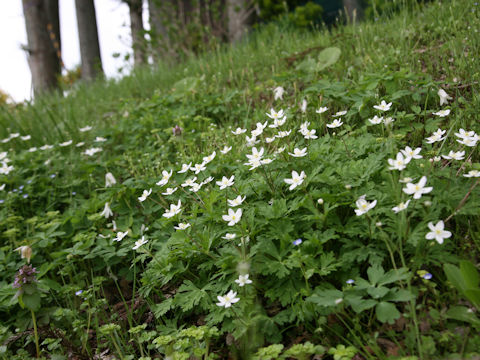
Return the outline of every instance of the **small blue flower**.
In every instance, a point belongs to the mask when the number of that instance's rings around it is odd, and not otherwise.
[[[77,296],[80,296],[83,292],[83,290],[79,290],[75,292],[76,297]]]
[[[353,279],[350,279],[346,280],[346,283],[350,285],[353,284],[354,284],[355,281]]]
[[[18,190],[16,188],[11,191],[16,192],[18,191]]]
[[[24,194],[23,197],[24,199],[28,198],[29,195],[28,194]]]
[[[27,179],[27,184],[31,184],[32,182],[32,181],[30,178],[28,181]]]
[[[0,200],[0,204],[3,204],[5,200],[1,199]]]
[[[428,280],[432,279],[433,275],[431,273],[427,273],[421,277],[424,278],[422,279]]]
[[[25,185],[20,185],[19,188],[21,190],[23,190],[24,186]]]
[[[297,240],[293,241],[293,245],[297,246],[301,244],[303,242],[301,238],[298,238],[300,239],[295,239]]]
[[[74,192],[73,190],[72,195],[75,196],[76,194],[75,190]]]
[[[51,174],[50,177],[52,179],[56,177],[56,174]]]

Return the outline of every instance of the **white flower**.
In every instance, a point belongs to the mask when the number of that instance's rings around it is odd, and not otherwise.
[[[406,165],[410,162],[411,158],[407,157],[405,159],[403,155],[400,151],[396,156],[396,159],[388,159],[389,166],[390,164],[389,170],[397,170],[401,171],[406,168]]]
[[[303,99],[301,104],[300,109],[302,113],[305,113],[307,108],[307,103],[306,99]]]
[[[111,172],[107,172],[105,176],[105,187],[110,187],[116,184],[117,183],[115,178],[113,174]]]
[[[55,146],[46,144],[42,146],[41,145],[40,150],[46,150],[51,149]]]
[[[427,194],[433,190],[433,187],[425,187],[427,180],[426,176],[422,176],[420,180],[417,184],[409,183],[406,184],[406,188],[402,189],[405,194],[412,195],[413,193],[413,198],[416,199],[420,199],[423,194]]]
[[[75,145],[77,147],[81,147],[85,145],[85,143],[84,142],[80,142]]]
[[[255,147],[252,148],[252,153],[251,155],[247,154],[246,157],[250,160],[261,160],[261,157],[262,159],[264,153],[264,149],[263,147],[259,150]]]
[[[185,182],[180,185],[183,187],[187,187],[187,186],[189,187],[193,185],[197,179],[197,177],[195,177],[185,180]]]
[[[308,127],[310,124],[311,123],[307,121],[303,123],[300,126],[299,132],[300,132],[303,136],[305,132],[308,131]]]
[[[250,166],[250,171],[255,169],[256,168],[261,166],[262,164],[262,160],[260,159],[252,159],[247,162],[243,164],[246,165]]]
[[[102,137],[97,136],[94,141],[95,142],[103,142],[107,141],[107,139]]]
[[[101,148],[93,147],[92,148],[85,150],[84,154],[90,156],[92,156],[98,152],[101,152],[102,150]]]
[[[287,153],[290,155],[294,157],[303,157],[307,155],[307,149],[306,147],[302,149],[295,148],[293,153]]]
[[[234,185],[234,180],[235,176],[233,175],[229,178],[223,176],[221,181],[217,181],[216,183],[220,188],[220,190],[222,190],[226,188]]]
[[[273,124],[269,125],[270,128],[276,128],[285,124],[286,120],[286,115],[285,117],[278,119],[274,119],[274,120]]]
[[[163,170],[162,173],[162,179],[158,182],[155,184],[158,186],[163,186],[167,184],[169,180],[173,173],[173,170],[170,170],[170,172]]]
[[[176,173],[186,173],[191,167],[192,163],[191,162],[187,164],[182,164],[182,168]]]
[[[265,159],[261,159],[260,161],[261,165],[263,165],[270,164],[273,160],[274,159],[267,158]]]
[[[243,129],[239,127],[234,131],[230,131],[233,133],[231,134],[238,135],[245,133],[248,130],[244,129]]]
[[[174,188],[167,188],[163,194],[162,192],[162,195],[166,195],[167,196],[173,194],[178,188],[176,187]]]
[[[406,146],[407,147],[403,150],[400,150],[401,152],[405,157],[406,158],[413,159],[421,159],[422,157],[423,156],[418,154],[423,150],[419,147],[414,150],[408,146]]]
[[[211,176],[208,177],[200,183],[202,184],[200,185],[204,185],[209,183],[215,179]]]
[[[284,112],[281,108],[281,110],[277,112],[272,108],[270,109],[270,113],[266,113],[266,115],[270,118],[274,120],[278,120],[284,118],[285,116]]]
[[[72,140],[68,140],[70,141],[63,142],[58,145],[61,147],[65,147],[71,145],[73,141]]]
[[[246,197],[244,195],[243,199],[241,195],[238,195],[235,199],[231,200],[229,198],[228,203],[230,207],[234,207],[238,206],[242,204]]]
[[[383,99],[379,105],[374,105],[373,107],[378,110],[382,111],[386,111],[390,110],[392,103],[393,102],[391,102],[387,104]]]
[[[247,275],[239,275],[239,278],[235,280],[236,283],[241,287],[242,287],[247,284],[251,284],[252,282],[253,281],[249,280],[249,274],[245,274]]]
[[[455,133],[455,137],[456,136],[462,139],[470,137],[475,137],[476,133],[473,131],[466,131],[462,128],[460,128],[458,133]]]
[[[184,230],[190,227],[192,225],[188,223],[179,223],[178,226],[174,226],[175,229],[178,230]]]
[[[207,164],[212,161],[215,157],[216,156],[216,152],[214,151],[213,153],[205,157],[203,157],[203,161],[206,165]]]
[[[391,117],[388,117],[384,118],[384,125],[387,126],[394,122],[395,120],[395,119]]]
[[[447,110],[441,110],[437,112],[434,112],[433,115],[436,115],[440,117],[445,117],[449,115],[450,113],[450,109],[445,109]]]
[[[449,155],[442,155],[442,158],[452,160],[450,159],[457,160],[463,160],[465,155],[465,151],[459,151],[457,152],[451,151],[447,154]]]
[[[265,139],[266,143],[272,143],[275,139],[275,137],[266,137]]]
[[[228,147],[229,146],[223,146],[225,147],[221,150],[219,151],[223,154],[227,154],[230,150],[231,152],[232,146]]]
[[[242,209],[237,209],[235,212],[233,209],[229,208],[228,210],[228,214],[226,215],[222,215],[222,218],[223,220],[228,222],[227,226],[232,226],[239,222],[241,220],[242,214]]]
[[[470,170],[468,173],[463,175],[465,177],[480,177],[480,171],[478,170]]]
[[[285,91],[283,87],[279,86],[274,89],[274,100],[278,100],[278,99],[282,100],[283,99],[283,95]]]
[[[429,221],[428,226],[431,231],[425,235],[426,239],[431,240],[435,239],[439,244],[443,243],[444,239],[449,238],[451,237],[452,233],[449,231],[444,230],[444,224],[443,220],[441,220],[435,225],[432,224],[434,223]]]
[[[28,149],[29,152],[33,152],[37,151],[37,147],[32,147]]]
[[[327,111],[329,109],[326,107],[320,107],[320,108],[316,110],[317,115],[318,114],[321,114]]]
[[[362,195],[356,202],[357,209],[355,209],[356,216],[360,216],[366,213],[377,205],[377,200],[375,200],[371,202],[367,202],[365,199],[365,195]]]
[[[294,189],[298,186],[302,184],[306,176],[305,172],[303,170],[299,175],[296,171],[292,171],[292,178],[290,179],[284,179],[284,182],[290,185],[289,190],[293,190]]]
[[[148,242],[148,239],[147,241],[143,235],[141,239],[136,241],[135,244],[135,245],[132,249],[132,250],[136,250],[140,247]]]
[[[307,129],[303,134],[305,139],[316,139],[319,137],[315,135],[316,131],[315,129],[309,130]]]
[[[278,148],[275,152],[275,154],[279,154],[283,152],[285,150],[285,146]]]
[[[27,136],[22,136],[20,137],[22,141],[27,141],[31,139],[31,135],[25,135]]]
[[[457,139],[457,143],[458,142],[469,147],[475,147],[477,143],[480,139],[480,136],[476,134],[472,137],[466,137],[462,139]]]
[[[196,164],[192,167],[189,169],[192,171],[196,174],[198,174],[203,171],[206,170],[206,166],[205,168],[206,163],[204,162],[200,163],[202,164]]]
[[[90,131],[92,128],[93,127],[86,125],[88,126],[82,127],[84,128],[79,128],[79,131],[82,132]]]
[[[105,205],[104,209],[101,213],[100,215],[105,217],[106,218],[110,218],[108,217],[113,216],[113,213],[110,207],[108,202],[106,202]]]
[[[347,114],[347,111],[340,111],[336,112],[333,116],[334,117],[339,117],[344,115]]]
[[[6,162],[2,162],[2,166],[0,168],[0,174],[8,175],[10,172],[14,170],[14,168],[13,166],[9,166]]]
[[[241,299],[237,297],[236,298],[237,293],[231,290],[224,296],[217,296],[217,299],[220,301],[215,305],[221,306],[227,308],[232,306],[232,304],[237,302]]]
[[[112,240],[115,241],[119,242],[128,234],[128,230],[124,232],[122,232],[120,231],[116,233],[116,237]]]
[[[448,103],[448,100],[450,100],[453,98],[447,94],[444,90],[440,88],[437,93],[440,99],[440,106],[441,106],[446,103]]]
[[[19,251],[22,259],[26,258],[28,263],[30,263],[30,261],[32,254],[32,249],[30,246],[26,245],[22,246],[21,246],[15,249],[14,251]]]
[[[222,237],[222,238],[227,240],[231,240],[236,238],[236,234],[232,233],[226,233],[225,236]]]
[[[275,137],[280,138],[286,137],[286,136],[290,135],[291,131],[291,130],[287,131],[281,131],[276,134]]]
[[[148,190],[144,190],[142,194],[143,195],[139,197],[138,200],[141,202],[145,201],[148,196],[152,193],[152,189],[151,188]]]
[[[12,133],[9,135],[10,139],[12,139],[16,138],[20,136],[20,133]]]
[[[407,209],[408,206],[411,200],[407,200],[406,202],[402,202],[398,205],[392,208],[392,210],[396,213],[397,213],[406,209]]]
[[[190,188],[190,192],[191,191],[195,193],[198,192],[201,188],[203,184],[204,183],[197,184],[199,183],[193,183]]]
[[[5,188],[6,184],[2,184],[0,187],[0,191],[3,191]]]
[[[246,145],[247,147],[251,147],[260,142],[261,141],[257,140],[255,136],[250,137],[246,136]]]
[[[181,212],[181,200],[178,200],[178,202],[175,206],[175,204],[170,204],[170,209],[165,211],[165,212],[163,215],[163,217],[170,218],[176,215]]]
[[[375,115],[372,119],[368,119],[368,120],[370,123],[375,125],[378,124],[382,123],[384,120],[384,118],[383,117],[379,117]]]
[[[341,120],[342,119],[335,119],[332,123],[325,125],[329,128],[336,128],[344,124],[343,123]]]
[[[442,136],[446,133],[446,130],[443,130],[439,129],[433,133],[431,137],[426,138],[427,143],[431,144],[437,142],[441,141],[446,138]]]
[[[405,177],[401,179],[400,178],[399,182],[404,183],[408,183],[413,181],[413,178],[409,177]]]

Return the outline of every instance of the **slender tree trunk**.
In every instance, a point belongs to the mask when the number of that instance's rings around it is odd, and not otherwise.
[[[166,17],[166,11],[164,3],[163,5],[164,0],[148,0],[149,12],[149,20],[151,31],[151,50],[153,57],[156,61],[160,60],[162,56],[166,54],[170,48],[170,41],[167,28],[165,25]]]
[[[228,38],[230,42],[235,42],[239,41],[248,30],[251,23],[254,8],[253,7],[249,0],[227,0],[228,33]]]
[[[99,75],[103,74],[101,57],[99,44],[95,9],[93,0],[75,0],[76,13],[80,46],[81,60],[82,78],[88,80],[92,80]]]
[[[134,53],[134,65],[137,66],[145,64],[147,59],[146,52],[142,14],[143,13],[142,4],[142,0],[128,0],[127,3],[129,6],[130,19],[130,23],[132,38],[132,45]]]
[[[363,15],[363,11],[361,5],[360,0],[343,0],[343,5],[345,9],[346,13],[347,16],[349,20],[348,21],[353,23],[353,22],[361,19]]]
[[[60,41],[59,32],[55,34],[56,30],[59,30],[58,7],[58,0],[22,0],[28,43],[28,61],[32,75],[32,82],[35,96],[52,89],[58,87],[58,78],[60,74]],[[55,49],[55,42],[57,45]]]

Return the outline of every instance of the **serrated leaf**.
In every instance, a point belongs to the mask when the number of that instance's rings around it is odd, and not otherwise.
[[[334,289],[330,289],[326,290],[320,290],[316,293],[306,299],[306,301],[314,303],[320,306],[328,307],[330,306],[334,306],[338,303],[335,302],[343,298],[343,294],[341,291]]]
[[[405,289],[392,289],[389,294],[382,299],[385,301],[406,302],[411,300],[415,298],[415,296],[409,291]]]
[[[347,295],[345,299],[355,312],[358,313],[362,312],[373,307],[378,303],[376,300],[370,299],[364,299],[359,295]]]
[[[379,265],[375,265],[370,267],[367,269],[368,278],[370,282],[372,285],[376,285],[384,275],[384,271],[382,267]]]
[[[385,296],[389,291],[390,290],[386,287],[381,286],[379,287],[371,287],[367,289],[367,293],[375,299],[379,299]]]

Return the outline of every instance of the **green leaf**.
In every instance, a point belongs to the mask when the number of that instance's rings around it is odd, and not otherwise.
[[[465,293],[466,288],[466,284],[464,280],[461,272],[459,268],[454,265],[450,264],[444,264],[444,271],[446,275],[448,280],[453,284],[462,295]]]
[[[343,298],[343,294],[341,291],[334,289],[329,289],[327,290],[320,290],[311,296],[306,299],[306,301],[314,303],[320,306],[328,307],[331,306],[336,306],[338,300]]]
[[[368,278],[370,282],[372,285],[376,285],[384,275],[384,271],[382,267],[379,265],[375,265],[367,269]]]
[[[23,294],[22,299],[25,306],[27,308],[35,312],[39,310],[40,309],[41,301],[40,293],[36,292],[32,294]]]
[[[345,299],[355,312],[358,313],[362,312],[373,307],[378,303],[376,300],[370,299],[363,299],[361,296],[357,295],[347,295]]]
[[[466,289],[465,291],[465,295],[470,302],[478,309],[480,309],[480,289]]]
[[[389,291],[390,290],[386,287],[381,286],[379,287],[371,287],[367,289],[368,294],[374,298],[374,299],[378,299],[384,297]]]
[[[341,54],[341,50],[339,48],[335,47],[330,47],[321,51],[318,57],[318,62],[316,66],[316,71],[318,72],[332,65],[337,62]]]
[[[376,308],[376,312],[377,318],[380,322],[385,323],[393,324],[396,319],[400,318],[400,312],[399,312],[394,304],[386,302],[381,302],[377,304]]]
[[[390,293],[382,299],[385,301],[406,302],[411,300],[415,298],[415,296],[409,291],[405,289],[395,289],[397,288],[390,290]]]
[[[464,261],[460,261],[460,270],[463,278],[465,282],[467,288],[478,288],[478,287],[480,283],[480,275],[478,271],[474,265],[469,261],[463,260]]]
[[[384,285],[396,282],[403,280],[406,280],[409,276],[408,269],[406,268],[401,268],[397,270],[393,269],[389,271],[384,275],[380,278],[378,284],[380,285]]]
[[[469,308],[462,306],[454,306],[449,309],[446,314],[447,318],[449,318],[455,320],[467,322],[476,325],[476,326],[480,326],[480,320]]]

